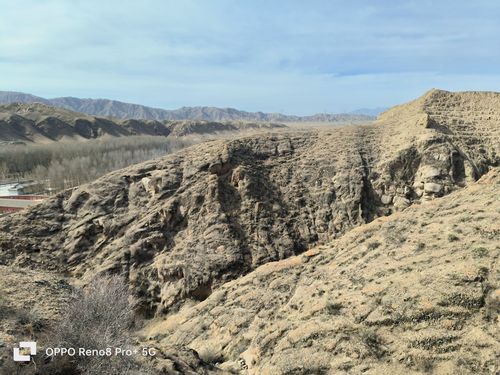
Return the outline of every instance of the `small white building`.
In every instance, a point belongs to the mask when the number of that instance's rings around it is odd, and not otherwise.
[[[35,181],[25,181],[21,182],[4,184],[0,184],[0,196],[14,196],[32,194],[38,193],[41,187],[39,183]]]
[[[0,184],[0,196],[6,196],[19,195],[17,190],[16,187],[18,184],[16,183],[14,184]]]

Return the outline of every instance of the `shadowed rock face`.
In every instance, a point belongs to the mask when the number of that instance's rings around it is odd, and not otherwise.
[[[500,348],[498,337],[498,318],[500,311],[499,245],[500,227],[500,170],[494,169],[477,183],[443,198],[411,207],[354,229],[341,238],[288,259],[263,265],[244,277],[225,284],[203,302],[151,324],[142,333],[162,345],[173,343],[189,346],[202,355],[208,352],[213,357],[222,358],[220,367],[250,374],[276,375],[285,374],[489,374],[498,372],[498,355]]]
[[[247,273],[262,264],[286,258],[339,237],[350,229],[407,207],[416,202],[428,201],[470,184],[498,162],[498,122],[482,122],[483,114],[498,98],[499,94],[452,94],[433,90],[416,101],[385,112],[376,125],[340,128],[330,131],[257,136],[228,141],[215,141],[195,146],[172,155],[112,173],[92,183],[59,195],[23,213],[9,216],[0,221],[0,261],[5,264],[47,267],[86,279],[99,272],[119,272],[127,275],[132,290],[140,299],[147,313],[163,312],[179,306],[186,299],[203,300],[224,283]],[[475,103],[468,113],[460,110],[465,103]]]

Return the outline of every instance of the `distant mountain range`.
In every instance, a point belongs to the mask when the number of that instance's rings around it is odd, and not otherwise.
[[[378,116],[383,112],[384,112],[390,108],[386,107],[377,107],[375,108],[362,108],[349,112],[349,114],[362,115],[377,117]]]
[[[0,105],[0,144],[13,144],[48,143],[56,141],[76,141],[106,137],[118,137],[139,135],[146,136],[159,136],[180,137],[190,135],[212,135],[224,132],[260,131],[276,130],[287,127],[283,124],[245,121],[226,121],[222,122],[198,120],[165,120],[115,119],[84,114],[42,103],[19,103],[18,99],[13,103]]]
[[[278,113],[248,112],[230,108],[204,107],[184,107],[173,110],[168,110],[106,99],[85,99],[70,97],[64,97],[48,99],[25,93],[5,91],[0,91],[0,103],[6,104],[11,103],[42,103],[47,105],[70,110],[91,115],[111,117],[121,119],[165,120],[194,120],[217,121],[246,121],[279,122],[332,122],[343,123],[372,121],[382,109],[365,109],[343,114],[330,114],[324,113],[307,116],[297,116]]]

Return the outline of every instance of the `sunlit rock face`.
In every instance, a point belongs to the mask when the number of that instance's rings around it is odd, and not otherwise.
[[[169,156],[114,172],[94,182],[60,194],[25,212],[0,220],[0,259],[3,264],[36,265],[66,272],[85,281],[101,271],[125,274],[145,313],[154,314],[175,310],[187,300],[203,301],[226,282],[246,274],[262,264],[284,259],[340,237],[350,229],[425,201],[429,201],[471,184],[498,162],[498,94],[480,93],[455,94],[434,90],[415,101],[386,111],[373,125],[345,127],[319,131],[264,134],[232,140],[219,140],[197,145]]]

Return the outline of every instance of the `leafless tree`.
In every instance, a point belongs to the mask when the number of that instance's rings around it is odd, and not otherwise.
[[[92,350],[106,350],[111,348],[113,355],[108,356],[74,356],[74,365],[82,374],[91,375],[103,374],[114,375],[129,374],[136,369],[137,365],[133,357],[114,355],[115,348],[131,348],[131,341],[129,333],[133,319],[133,307],[129,301],[128,287],[120,276],[102,276],[95,279],[81,291],[75,292],[56,329],[54,339],[58,346],[77,349],[82,348]]]

